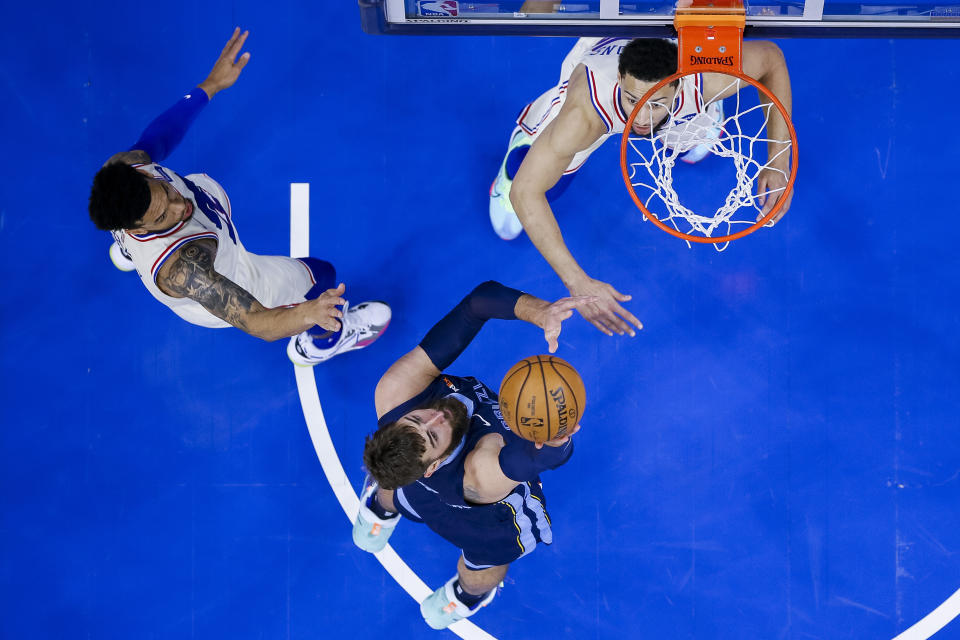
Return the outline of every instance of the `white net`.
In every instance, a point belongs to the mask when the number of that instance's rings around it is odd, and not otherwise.
[[[637,197],[657,219],[684,234],[708,238],[727,236],[756,223],[762,217],[763,201],[779,197],[785,186],[756,193],[757,178],[764,169],[782,174],[784,185],[789,180],[789,173],[770,164],[791,154],[792,139],[772,140],[766,136],[767,126],[778,107],[764,100],[750,106],[739,91],[749,83],[735,76],[717,76],[731,81],[718,95],[734,93],[727,105],[728,115],[724,115],[724,104],[721,98],[704,99],[700,85],[692,76],[683,76],[677,85],[672,99],[668,96],[650,102],[654,108],[637,113],[637,126],[646,126],[653,133],[642,137],[631,131],[626,159],[629,167],[629,180]],[[676,191],[673,171],[679,159],[692,164],[711,154],[729,160],[732,166],[734,184],[714,213],[708,214],[702,207],[696,212],[684,204]],[[665,109],[668,113],[664,124],[655,129]],[[726,248],[727,242],[714,244],[718,251]],[[767,157],[772,142],[775,153]],[[646,111],[647,123],[641,120]]]

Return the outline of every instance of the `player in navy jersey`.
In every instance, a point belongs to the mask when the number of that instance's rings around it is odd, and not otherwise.
[[[421,344],[395,362],[381,378],[374,393],[379,429],[365,441],[364,462],[370,475],[361,497],[361,508],[352,531],[356,545],[371,553],[383,549],[401,516],[426,525],[462,550],[455,575],[421,604],[421,612],[429,625],[438,630],[471,615],[491,601],[511,562],[531,552],[540,543],[551,544],[552,532],[538,473],[564,464],[573,453],[572,434],[541,444],[523,440],[509,430],[501,414],[496,393],[477,379],[441,373],[458,357],[489,318],[522,319],[543,329],[551,352],[555,352],[562,321],[570,317],[576,307],[594,302],[591,297],[565,298],[551,303],[491,281],[479,285],[429,331]]]
[[[340,353],[361,348],[377,339],[392,318],[388,305],[373,301],[349,307],[343,298],[344,284],[337,285],[334,265],[322,259],[256,255],[245,250],[233,222],[231,203],[221,185],[205,174],[180,175],[159,164],[172,152],[205,105],[216,93],[233,85],[250,58],[250,53],[240,54],[249,33],[236,28],[206,80],[151,123],[130,150],[113,155],[96,174],[89,202],[90,217],[99,229],[111,231],[114,239],[109,255],[121,270],[136,270],[147,290],[158,300],[190,323],[213,328],[232,326],[268,341],[292,336],[286,352],[296,364],[310,366]]]

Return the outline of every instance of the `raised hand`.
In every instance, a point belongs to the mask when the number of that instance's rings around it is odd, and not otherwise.
[[[537,324],[543,329],[550,353],[556,352],[558,345],[558,338],[560,334],[562,322],[572,316],[573,310],[597,301],[596,297],[586,296],[578,296],[559,299],[543,309],[541,317]]]
[[[237,27],[223,49],[207,78],[199,85],[211,98],[218,92],[233,85],[250,58],[250,52],[245,52],[237,58],[249,34],[249,30],[241,32],[239,27]]]
[[[632,296],[621,293],[609,284],[589,277],[587,280],[569,287],[571,295],[577,297],[588,296],[596,299],[593,302],[577,307],[580,314],[598,329],[610,337],[615,333],[622,335],[626,333],[632,337],[636,335],[633,328],[642,329],[643,325],[638,319],[620,305],[620,302],[630,301]]]
[[[756,217],[758,221],[770,212],[778,200],[784,199],[784,204],[775,216],[765,226],[772,226],[780,220],[789,209],[793,195],[793,189],[784,198],[784,193],[788,180],[782,172],[775,169],[765,168],[760,173],[757,180],[757,186],[758,200],[762,207],[760,214]]]
[[[342,310],[338,308],[347,302],[341,297],[345,291],[345,285],[341,282],[337,288],[324,291],[318,298],[303,303],[299,306],[306,311],[308,320],[329,331],[338,331],[341,327]]]

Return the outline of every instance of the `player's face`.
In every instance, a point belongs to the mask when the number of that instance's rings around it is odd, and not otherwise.
[[[423,462],[432,462],[439,459],[449,447],[453,439],[453,429],[451,417],[438,409],[419,409],[410,412],[401,418],[398,422],[411,425],[424,438],[426,450],[422,458]]]
[[[150,179],[149,184],[151,199],[147,211],[143,217],[138,223],[138,228],[131,230],[136,233],[147,233],[165,230],[172,227],[191,216],[193,212],[193,204],[179,193],[167,181]]]
[[[669,110],[674,101],[675,84],[671,83],[661,88],[648,100],[644,104],[634,121],[632,128],[634,133],[641,136],[648,136],[664,122],[669,114]],[[621,105],[625,112],[629,115],[642,97],[658,83],[654,82],[646,82],[629,75],[620,76],[621,94]]]
[[[446,397],[430,405],[405,414],[398,422],[411,425],[424,439],[426,449],[422,457],[422,461],[431,465],[427,473],[428,477],[439,463],[452,453],[463,437],[469,426],[469,418],[463,404],[454,398]]]

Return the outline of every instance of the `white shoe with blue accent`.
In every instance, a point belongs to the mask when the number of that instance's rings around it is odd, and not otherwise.
[[[343,306],[342,332],[338,342],[326,349],[316,348],[308,331],[291,338],[287,347],[287,355],[295,365],[309,367],[330,359],[336,355],[368,346],[378,339],[387,328],[392,318],[391,308],[385,303],[371,300],[352,307],[348,303]]]
[[[458,621],[471,616],[482,608],[488,605],[495,597],[498,589],[494,588],[472,609],[463,604],[456,596],[453,585],[459,576],[455,575],[420,604],[421,613],[429,626],[434,629],[443,629]]]
[[[688,164],[694,164],[702,160],[712,153],[722,132],[720,126],[718,126],[709,130],[707,137],[711,141],[699,144],[680,156],[680,160]],[[717,101],[707,106],[706,111],[715,122],[720,123],[724,121],[723,101]]]
[[[490,188],[489,214],[492,227],[500,238],[506,240],[511,240],[519,236],[523,229],[510,200],[510,192],[513,180],[507,176],[506,167],[507,159],[512,151],[521,146],[532,144],[532,140],[518,126],[514,131],[498,173]]]
[[[389,518],[380,518],[366,505],[370,497],[378,488],[378,484],[368,475],[360,496],[360,508],[352,530],[353,541],[360,549],[372,553],[380,552],[386,545],[390,536],[401,519],[399,513]]]
[[[680,159],[687,164],[694,164],[704,159],[711,153],[713,146],[712,144],[700,144],[680,156]]]
[[[132,271],[135,269],[135,265],[131,258],[127,255],[117,242],[113,242],[110,246],[109,251],[109,255],[114,266],[119,270],[126,272]]]

